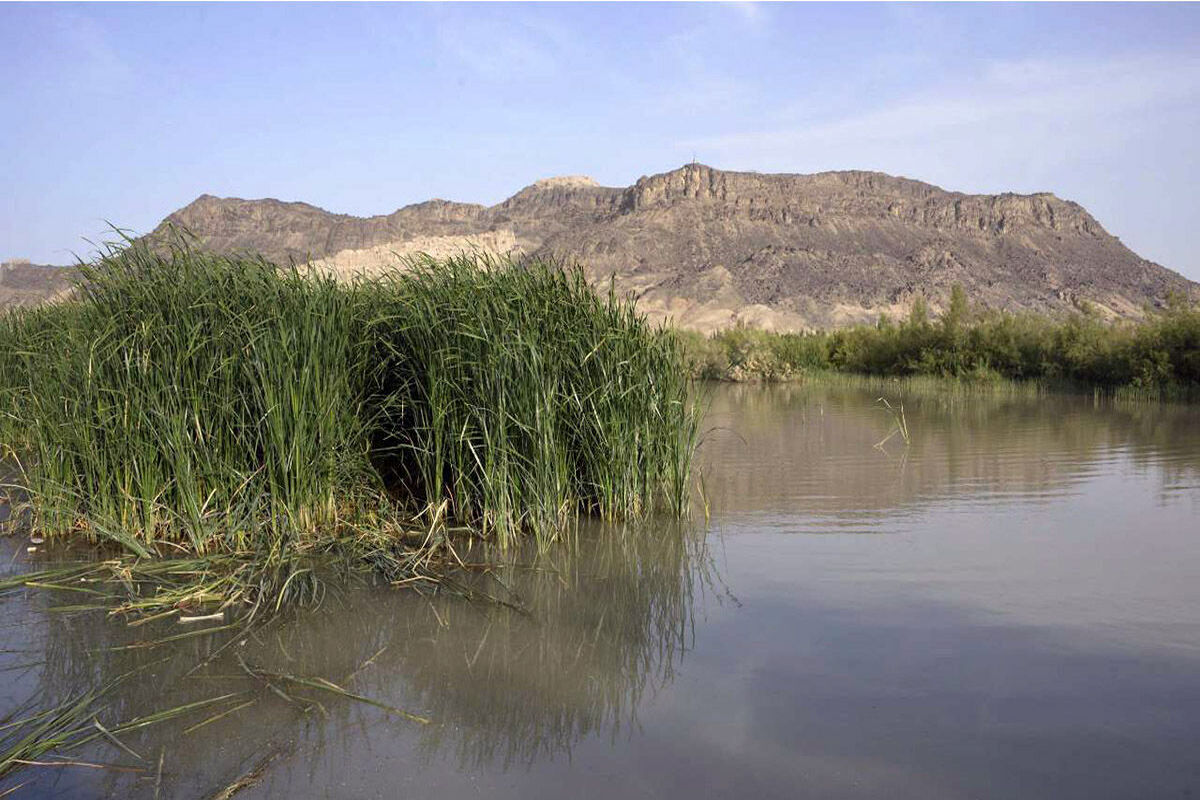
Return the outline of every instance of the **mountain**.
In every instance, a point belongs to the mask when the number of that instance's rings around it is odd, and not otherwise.
[[[1079,205],[1050,194],[969,195],[882,173],[853,171],[801,175],[730,172],[692,163],[623,188],[605,187],[579,175],[538,181],[493,207],[433,199],[369,219],[331,213],[305,203],[202,197],[169,216],[150,236],[163,237],[168,223],[185,228],[218,251],[256,250],[276,260],[313,261],[340,272],[371,272],[401,254],[423,251],[441,255],[471,247],[566,257],[581,262],[592,280],[635,293],[644,312],[705,331],[743,322],[777,328],[824,327],[874,319],[881,313],[904,314],[915,297],[923,294],[936,311],[957,282],[978,303],[1011,310],[1066,311],[1086,300],[1112,316],[1135,317],[1176,291],[1199,296],[1197,284],[1132,252]]]
[[[35,304],[66,295],[69,291],[75,276],[75,270],[71,268],[32,264],[24,259],[0,263],[0,308]]]

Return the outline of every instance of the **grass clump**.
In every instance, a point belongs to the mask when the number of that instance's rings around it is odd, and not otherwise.
[[[394,484],[414,495],[412,506],[438,515],[443,507],[453,518],[507,538],[520,529],[553,530],[579,511],[607,518],[637,518],[661,500],[680,515],[686,507],[688,468],[697,433],[681,346],[672,334],[651,329],[629,303],[592,293],[581,273],[541,265],[517,270],[484,255],[437,261],[426,259],[356,288],[369,312],[366,338],[372,346],[373,455]]]
[[[1087,307],[1064,318],[970,308],[963,290],[956,286],[945,314],[932,320],[924,303],[918,300],[907,318],[896,323],[883,316],[876,324],[807,333],[776,333],[740,328],[718,332],[707,338],[693,335],[687,341],[694,374],[702,378],[722,380],[784,380],[816,372],[839,372],[886,376],[934,376],[981,382],[1011,380],[1093,387],[1118,395],[1145,398],[1187,398],[1200,394],[1200,308],[1177,297],[1139,322],[1109,323]]]
[[[2,346],[10,408],[3,434],[21,463],[21,488],[28,493],[35,529],[52,536],[75,531],[112,541],[132,554],[149,557],[166,544],[200,555],[262,547],[278,552],[296,530],[314,530],[331,523],[369,489],[371,476],[365,454],[362,375],[365,365],[351,298],[329,278],[306,279],[256,258],[221,258],[177,248],[164,257],[136,244],[82,267],[79,299],[7,317]]]
[[[107,541],[126,556],[233,556],[256,567],[264,592],[303,590],[312,570],[294,566],[317,551],[347,548],[373,564],[391,566],[415,529],[453,523],[505,542],[524,532],[551,540],[576,512],[621,519],[642,516],[661,504],[683,514],[696,427],[679,342],[669,333],[650,327],[624,299],[595,296],[578,271],[539,261],[517,263],[467,255],[445,261],[424,259],[381,278],[346,286],[327,276],[278,267],[258,257],[210,255],[177,238],[165,252],[137,243],[109,247],[96,262],[81,266],[77,297],[64,303],[10,313],[0,324],[0,438],[18,470],[13,488],[28,510],[28,524],[43,535]]]

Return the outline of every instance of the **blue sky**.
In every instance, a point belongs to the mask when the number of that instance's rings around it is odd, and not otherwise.
[[[142,232],[201,193],[304,200],[341,213],[374,214],[433,197],[493,204],[539,177],[585,173],[608,185],[622,185],[693,159],[726,169],[802,172],[855,168],[883,170],[966,192],[1051,191],[1084,204],[1109,230],[1146,256],[1200,280],[1200,253],[1193,236],[1200,219],[1200,5],[991,5],[758,5],[717,3],[692,5],[320,5],[0,5],[0,256],[66,264],[112,223]]]

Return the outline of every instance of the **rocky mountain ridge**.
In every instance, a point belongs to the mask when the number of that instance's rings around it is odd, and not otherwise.
[[[167,217],[150,238],[162,237],[172,225],[190,230],[208,247],[221,251],[255,250],[277,260],[311,261],[340,273],[373,272],[419,250],[441,255],[472,248],[555,256],[578,261],[597,284],[613,280],[620,291],[634,292],[643,311],[688,327],[710,330],[740,323],[792,329],[872,321],[882,313],[903,314],[919,294],[939,309],[954,284],[961,284],[973,300],[995,308],[1058,313],[1088,302],[1115,317],[1137,317],[1146,305],[1161,305],[1173,291],[1198,296],[1196,284],[1131,252],[1081,206],[1048,193],[975,195],[953,192],[915,180],[859,170],[802,175],[720,171],[697,163],[641,179],[629,187],[604,187],[581,175],[540,180],[492,207],[434,199],[368,218],[332,213],[308,204],[203,196]]]

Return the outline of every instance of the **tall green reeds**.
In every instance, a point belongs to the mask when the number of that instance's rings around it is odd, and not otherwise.
[[[680,343],[673,335],[652,329],[626,301],[593,294],[579,271],[536,262],[517,269],[485,256],[463,256],[439,262],[425,259],[356,288],[368,313],[366,338],[371,344],[374,457],[425,513],[443,513],[504,537],[522,529],[553,530],[578,511],[609,518],[638,517],[663,500],[678,514],[685,510],[690,457],[697,430]]]
[[[198,555],[254,547],[278,550],[292,531],[310,531],[337,519],[340,507],[359,498],[372,479],[364,448],[363,388],[364,348],[358,336],[352,298],[329,278],[302,278],[256,258],[223,258],[176,247],[164,256],[139,245],[113,250],[94,264],[83,266],[79,299],[8,318],[4,344],[12,408],[6,429],[20,463],[38,528],[52,535],[75,530],[114,541],[137,555],[150,555],[159,544],[177,544]]]
[[[743,328],[725,330],[706,338],[693,334],[687,340],[689,358],[698,377],[722,380],[783,380],[822,371],[891,376],[933,376],[987,381],[999,379],[1046,382],[1141,397],[1170,399],[1200,396],[1200,308],[1179,297],[1137,322],[1107,322],[1088,309],[1063,317],[969,308],[964,292],[956,288],[946,313],[932,321],[920,302],[907,319],[894,322],[884,317],[876,324],[807,333],[775,333]]]
[[[421,260],[379,279],[346,286],[327,276],[278,267],[257,257],[206,254],[179,238],[164,252],[137,242],[111,247],[94,263],[82,266],[78,295],[65,303],[9,314],[0,324],[0,441],[18,465],[16,488],[27,499],[32,526],[50,536],[80,535],[112,542],[131,555],[247,553],[261,562],[282,562],[334,540],[369,539],[373,559],[390,533],[409,523],[453,522],[505,541],[525,531],[548,541],[578,512],[613,518],[637,517],[660,505],[683,514],[697,425],[680,347],[674,335],[648,326],[625,299],[594,294],[578,271],[543,262],[518,263],[468,255],[446,261]]]

